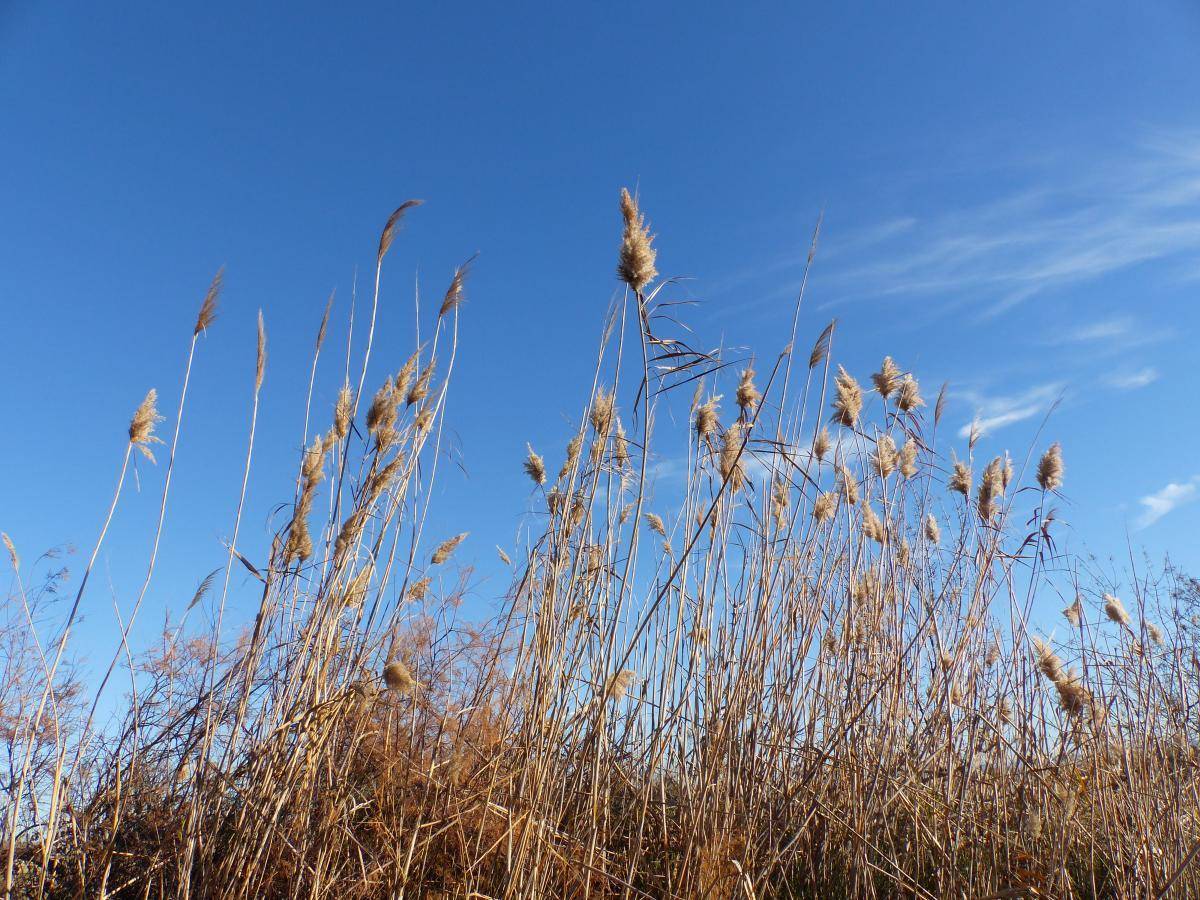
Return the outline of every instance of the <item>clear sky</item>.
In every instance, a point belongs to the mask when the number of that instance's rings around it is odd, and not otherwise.
[[[955,432],[979,415],[987,430],[983,452],[1009,447],[1021,458],[1054,400],[1062,399],[1038,445],[1061,438],[1068,470],[1061,515],[1076,550],[1096,553],[1101,569],[1120,568],[1132,548],[1200,572],[1200,474],[1196,343],[1200,314],[1200,7],[1193,3],[641,4],[40,3],[0,0],[0,367],[6,439],[0,443],[0,524],[27,560],[53,545],[90,546],[108,503],[132,410],[152,385],[173,410],[196,308],[214,271],[227,266],[222,314],[199,348],[159,570],[138,633],[144,642],[223,558],[239,484],[253,366],[255,312],[263,308],[271,349],[243,544],[262,547],[292,489],[312,339],[329,291],[338,289],[330,347],[343,338],[355,271],[368,272],[383,220],[406,197],[425,198],[389,257],[372,384],[411,351],[413,282],[439,295],[457,264],[479,250],[461,323],[461,350],[448,413],[462,467],[443,466],[434,531],[472,530],[460,556],[481,563],[472,598],[482,605],[502,589],[493,545],[511,546],[532,501],[520,467],[527,439],[555,462],[588,388],[599,324],[616,290],[617,189],[638,184],[666,274],[693,276],[685,291],[705,303],[686,315],[706,345],[749,346],[768,358],[781,350],[811,228],[823,208],[825,225],[802,324],[806,344],[834,314],[841,320],[834,356],[864,380],[888,352],[933,390],[944,379],[953,385],[947,423]],[[112,647],[112,602],[131,605],[152,534],[162,472],[140,464],[141,493],[129,492],[85,603],[89,641]],[[328,415],[341,379],[332,353],[317,382],[316,415]]]

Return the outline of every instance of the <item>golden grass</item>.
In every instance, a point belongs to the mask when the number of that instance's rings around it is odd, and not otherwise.
[[[260,565],[239,545],[240,501],[220,595],[211,572],[188,606],[209,610],[212,628],[168,628],[155,652],[127,662],[132,690],[117,728],[97,731],[95,705],[64,652],[92,568],[120,502],[131,449],[147,452],[159,418],[152,390],[133,418],[113,502],[69,610],[58,616],[54,598],[65,575],[23,565],[14,542],[2,536],[16,577],[1,630],[0,738],[5,766],[4,876],[8,897],[667,897],[1180,897],[1200,894],[1197,711],[1200,706],[1200,584],[1173,570],[1141,574],[1120,588],[1058,551],[1054,499],[1065,478],[1061,447],[1051,443],[1030,474],[1006,455],[977,462],[974,443],[935,453],[946,388],[927,417],[916,378],[888,356],[864,387],[833,359],[833,324],[821,331],[793,384],[791,343],[772,366],[741,366],[725,424],[716,387],[726,362],[691,350],[658,295],[655,248],[636,200],[624,191],[618,273],[629,289],[604,327],[595,378],[552,485],[542,455],[513,459],[513,478],[530,478],[542,527],[510,560],[511,585],[485,622],[463,619],[455,556],[468,532],[433,542],[424,528],[469,266],[456,271],[434,321],[432,339],[380,386],[360,421],[357,392],[346,376],[327,431],[305,432],[290,514]],[[258,599],[249,628],[223,633],[231,568],[250,571]],[[676,494],[660,487],[649,510],[655,449],[684,456],[685,477]],[[382,266],[411,200],[390,217],[379,242],[368,356]],[[202,302],[187,358],[216,319],[220,274]],[[267,354],[261,317],[246,472]],[[1032,628],[1068,597],[1065,634]]]

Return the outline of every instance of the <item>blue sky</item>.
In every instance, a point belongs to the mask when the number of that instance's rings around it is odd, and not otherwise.
[[[1068,470],[1062,514],[1073,549],[1097,554],[1101,570],[1120,569],[1132,549],[1200,571],[1195,342],[1200,321],[1200,7],[1188,3],[986,4],[359,4],[336,12],[329,4],[41,4],[0,1],[0,187],[5,225],[0,243],[0,372],[8,437],[0,445],[0,524],[27,560],[57,544],[91,545],[109,499],[131,411],[151,385],[173,410],[195,310],[214,271],[227,266],[222,315],[199,348],[159,570],[138,629],[144,642],[222,559],[239,485],[252,375],[255,311],[263,308],[271,348],[243,545],[265,545],[275,505],[291,496],[311,344],[328,292],[338,290],[330,347],[343,340],[355,271],[368,272],[383,219],[404,198],[425,198],[389,257],[372,382],[398,367],[412,347],[411,290],[443,291],[455,266],[477,251],[448,416],[462,468],[443,466],[433,530],[473,532],[460,555],[481,564],[471,597],[481,606],[502,590],[493,545],[511,546],[532,502],[519,468],[527,439],[555,461],[591,380],[592,350],[614,292],[618,187],[637,184],[656,233],[662,272],[693,277],[681,291],[705,302],[687,318],[706,344],[779,352],[813,223],[824,209],[822,240],[801,325],[807,341],[838,316],[837,359],[864,379],[888,352],[928,386],[952,382],[948,424],[957,432],[979,415],[987,427],[984,448],[1026,452],[1052,403],[1062,398],[1040,441],[1062,439]],[[141,465],[141,493],[128,493],[88,596],[86,643],[112,647],[112,604],[131,605],[154,528],[161,472]],[[318,380],[316,414],[330,411],[341,377],[332,353]]]

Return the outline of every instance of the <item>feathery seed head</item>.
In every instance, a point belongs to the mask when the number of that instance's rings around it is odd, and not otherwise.
[[[590,413],[591,423],[596,433],[601,436],[606,436],[612,425],[615,409],[613,392],[606,393],[602,386],[597,391]]]
[[[570,473],[578,461],[582,445],[582,434],[576,434],[570,441],[566,449],[566,457],[563,465],[558,474],[558,479],[562,480]]]
[[[1077,595],[1072,604],[1062,610],[1064,616],[1072,626],[1077,628],[1081,626],[1083,615],[1083,608],[1080,596]]]
[[[724,481],[728,482],[730,491],[736,493],[743,485],[745,481],[745,469],[742,457],[744,453],[743,446],[743,426],[735,421],[725,432],[719,462],[720,472]]]
[[[839,499],[839,495],[833,491],[829,491],[821,494],[817,497],[813,504],[812,516],[818,522],[824,522],[832,519],[836,512]]]
[[[930,513],[926,515],[924,522],[924,534],[929,542],[936,545],[940,543],[940,529],[937,521],[933,514]]]
[[[402,695],[409,695],[420,686],[406,665],[401,660],[393,660],[384,667],[383,673],[384,681],[388,688]]]
[[[393,383],[389,377],[380,387],[374,397],[366,418],[366,423],[368,431],[371,435],[375,436],[380,447],[385,447],[394,435],[397,418],[396,399]]]
[[[883,435],[877,441],[873,459],[874,467],[881,478],[887,478],[895,469],[900,458],[893,439],[887,435]]]
[[[884,524],[869,504],[864,504],[862,510],[862,521],[861,526],[863,535],[880,544],[886,543],[887,537]]]
[[[221,267],[216,274],[202,302],[194,328],[194,335],[198,335],[209,327],[217,316],[217,302],[222,287],[224,267]]]
[[[910,412],[926,404],[920,395],[918,382],[909,374],[903,378],[899,386],[897,404],[900,410]]]
[[[809,363],[809,369],[811,370],[817,367],[823,361],[827,358],[833,331],[836,325],[836,318],[829,323],[815,342],[810,354]]]
[[[613,451],[617,464],[623,467],[630,465],[631,461],[629,450],[629,443],[622,424],[619,417],[616,420],[616,431],[613,443]]]
[[[1102,596],[1105,602],[1104,609],[1107,616],[1113,623],[1123,626],[1128,627],[1130,622],[1130,618],[1129,614],[1125,609],[1120,599],[1113,595],[1106,593]]]
[[[391,245],[398,230],[404,215],[409,209],[421,205],[423,201],[414,199],[405,202],[394,211],[387,221],[381,234],[377,256],[377,264],[381,263]]]
[[[916,463],[918,451],[918,447],[916,441],[911,437],[906,440],[901,449],[899,455],[899,468],[902,475],[906,478],[913,478],[917,473],[917,468]]]
[[[1036,636],[1032,638],[1032,645],[1037,666],[1048,679],[1056,683],[1064,677],[1063,661],[1053,650],[1047,642]]]
[[[266,352],[266,338],[264,322],[261,308],[258,312],[257,327],[256,367],[255,384],[255,391],[259,390],[263,382],[265,372]]]
[[[470,532],[463,532],[442,542],[435,550],[431,557],[431,564],[435,565],[439,565],[445,562],[465,539]]]
[[[712,395],[704,404],[697,407],[695,421],[695,428],[697,435],[702,439],[707,440],[719,430],[718,410],[720,395]]]
[[[419,362],[422,347],[418,347],[405,362],[395,377],[395,393],[397,398],[406,398]]]
[[[835,412],[832,420],[848,428],[854,427],[861,412],[863,403],[862,391],[858,382],[839,364],[838,373],[835,379],[835,385],[836,395],[832,405]]]
[[[857,504],[859,497],[859,492],[858,483],[855,477],[848,467],[843,464],[840,470],[841,494],[850,505]]]
[[[761,399],[761,395],[754,383],[755,369],[748,367],[742,372],[736,395],[737,402],[743,413],[747,415],[755,409]]]
[[[663,519],[658,515],[651,512],[643,513],[643,520],[652,531],[662,537],[666,537],[665,525]]]
[[[333,429],[338,440],[344,440],[349,433],[353,409],[353,397],[351,388],[347,380],[339,392],[335,407]]]
[[[431,359],[428,365],[420,374],[409,390],[406,399],[406,405],[411,406],[420,402],[428,396],[431,382],[436,367],[436,359]]]
[[[526,473],[536,485],[544,485],[547,479],[545,467],[543,458],[535,452],[530,444],[527,444],[528,454],[527,458],[524,463],[524,469]]]
[[[638,293],[659,274],[655,268],[656,251],[652,246],[653,238],[650,234],[638,206],[637,200],[629,194],[628,190],[623,188],[621,193],[620,206],[624,222],[624,229],[617,270],[618,277]]]
[[[464,299],[464,282],[474,258],[472,258],[456,269],[450,285],[446,292],[438,314],[439,318],[445,315],[459,306]]]
[[[872,380],[878,393],[886,399],[900,386],[901,371],[889,355],[884,357],[880,371],[872,375]]]
[[[604,698],[615,703],[623,700],[629,689],[637,682],[637,674],[633,670],[624,669],[609,678],[604,691]]]
[[[158,414],[156,406],[157,398],[157,393],[155,389],[151,389],[137,409],[131,420],[128,431],[130,443],[151,461],[155,462],[153,454],[148,447],[150,443],[163,443],[154,433],[157,423],[164,421],[164,417]]]
[[[411,584],[408,590],[407,597],[410,600],[420,601],[425,599],[431,586],[432,580],[430,576],[426,576]]]
[[[951,491],[960,493],[964,496],[969,496],[971,491],[973,478],[971,470],[967,463],[960,461],[955,461],[953,465],[953,471],[947,485]]]
[[[1161,628],[1157,624],[1144,619],[1143,624],[1147,634],[1155,645],[1162,646],[1164,642],[1164,634]]]
[[[1063,464],[1060,443],[1054,442],[1040,459],[1037,472],[1037,480],[1042,489],[1048,491],[1055,491],[1061,486],[1064,468]]]
[[[823,461],[825,457],[828,453],[832,444],[831,437],[827,428],[823,426],[814,436],[812,451],[819,461]]]
[[[14,570],[18,570],[20,565],[20,560],[14,545],[11,539],[7,533],[0,532],[0,541],[2,541],[9,554],[11,563]]]

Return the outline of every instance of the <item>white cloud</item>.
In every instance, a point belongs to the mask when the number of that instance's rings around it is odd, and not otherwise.
[[[982,433],[989,433],[1047,412],[1062,395],[1065,385],[1059,382],[1054,382],[1036,386],[1020,394],[1014,395],[983,395],[969,391],[964,393],[964,398],[976,406],[976,418],[959,429],[959,437],[964,439],[970,436],[973,425],[977,424]]]
[[[1179,507],[1195,499],[1200,485],[1200,474],[1183,483],[1169,483],[1157,492],[1143,497],[1138,501],[1144,510],[1135,523],[1136,529],[1140,530],[1148,527]]]
[[[1180,133],[1145,142],[1131,155],[1090,164],[1085,170],[1067,157],[1017,173],[1028,186],[984,203],[905,221],[907,228],[888,228],[889,223],[868,230],[855,265],[834,272],[842,296],[848,299],[891,295],[938,294],[954,299],[969,296],[984,316],[997,315],[1040,293],[1080,284],[1149,262],[1188,260],[1200,252],[1200,133]],[[1091,341],[1121,337],[1132,330],[1132,320],[1115,318],[1078,329],[1066,340]],[[863,265],[868,253],[874,262]]]
[[[1146,367],[1136,371],[1119,372],[1109,376],[1106,380],[1109,385],[1120,390],[1133,390],[1146,387],[1158,379],[1161,374],[1153,367]]]
[[[1121,337],[1129,334],[1135,325],[1131,317],[1115,317],[1098,321],[1072,329],[1056,340],[1057,343],[1085,343]]]

